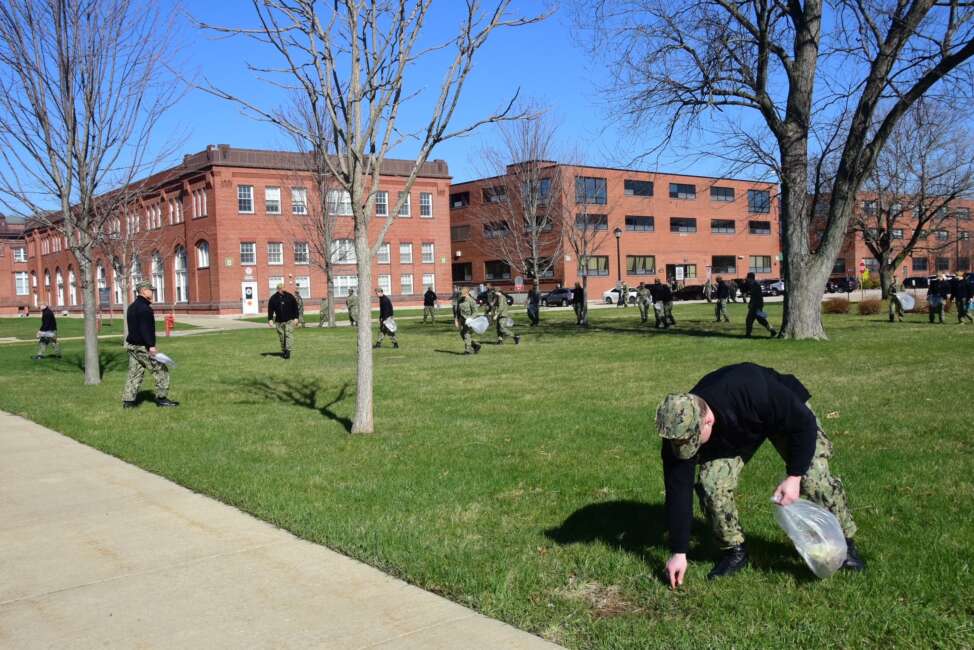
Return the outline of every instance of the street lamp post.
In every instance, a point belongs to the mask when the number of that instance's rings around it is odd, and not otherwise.
[[[621,285],[621,245],[620,245],[622,233],[623,233],[622,229],[617,226],[614,230],[614,234],[616,239],[617,247],[617,280]]]

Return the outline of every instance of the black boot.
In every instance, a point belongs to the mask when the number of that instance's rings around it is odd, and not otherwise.
[[[748,557],[745,543],[725,550],[724,554],[708,575],[706,579],[710,580],[734,574],[745,568],[748,564]]]
[[[395,349],[399,349],[400,346],[399,346],[398,342],[393,342],[393,348]]]
[[[175,407],[179,405],[179,402],[170,400],[167,398],[157,398],[156,403],[157,407]]]
[[[847,558],[839,569],[858,572],[864,571],[866,567],[864,560],[860,556],[857,548],[853,540],[849,538],[846,538],[847,548]]]
[[[122,404],[124,409],[125,408],[135,408],[138,406],[138,402],[133,400],[129,401],[130,400],[123,400]]]
[[[373,345],[373,349],[377,349],[381,347],[381,342],[377,342]]]
[[[515,335],[514,337],[514,341],[515,345],[518,345],[520,341],[520,337],[519,335]]]
[[[473,346],[473,352],[474,354],[478,354],[481,348],[481,345],[477,343],[473,343],[472,348]]]

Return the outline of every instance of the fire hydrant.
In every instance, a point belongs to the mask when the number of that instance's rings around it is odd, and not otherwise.
[[[168,313],[165,318],[165,336],[169,337],[174,328],[175,322],[175,317],[173,313]]]

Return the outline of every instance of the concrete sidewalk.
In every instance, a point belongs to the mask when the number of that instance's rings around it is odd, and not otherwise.
[[[556,648],[552,644],[400,581],[318,545],[299,540],[288,533],[21,418],[0,411],[0,648],[445,648]]]

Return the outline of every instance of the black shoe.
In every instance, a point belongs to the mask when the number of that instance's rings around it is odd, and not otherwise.
[[[373,345],[373,349],[377,349],[381,347],[381,342],[377,342]]]
[[[745,543],[726,550],[723,556],[706,577],[710,580],[731,575],[745,568],[748,564],[748,557]]]
[[[462,353],[465,355],[471,355],[476,353],[470,350],[466,350]]]
[[[865,571],[866,567],[864,560],[860,556],[857,548],[853,540],[849,538],[846,538],[847,548],[847,557],[839,569],[858,572]]]
[[[520,341],[520,337],[519,335],[515,335],[514,337],[514,341],[515,345],[518,345]]]
[[[179,405],[179,402],[173,401],[166,398],[156,398],[156,405],[159,407],[175,407]]]
[[[125,408],[136,408],[138,405],[137,401],[129,401],[123,400],[122,404],[124,409]]]
[[[771,328],[770,331],[770,337],[773,338],[777,337],[778,333],[774,328]]]
[[[396,342],[393,343],[393,348],[395,349],[399,349],[400,345]]]
[[[496,342],[496,345],[502,345],[504,341],[502,338],[498,338]]]

